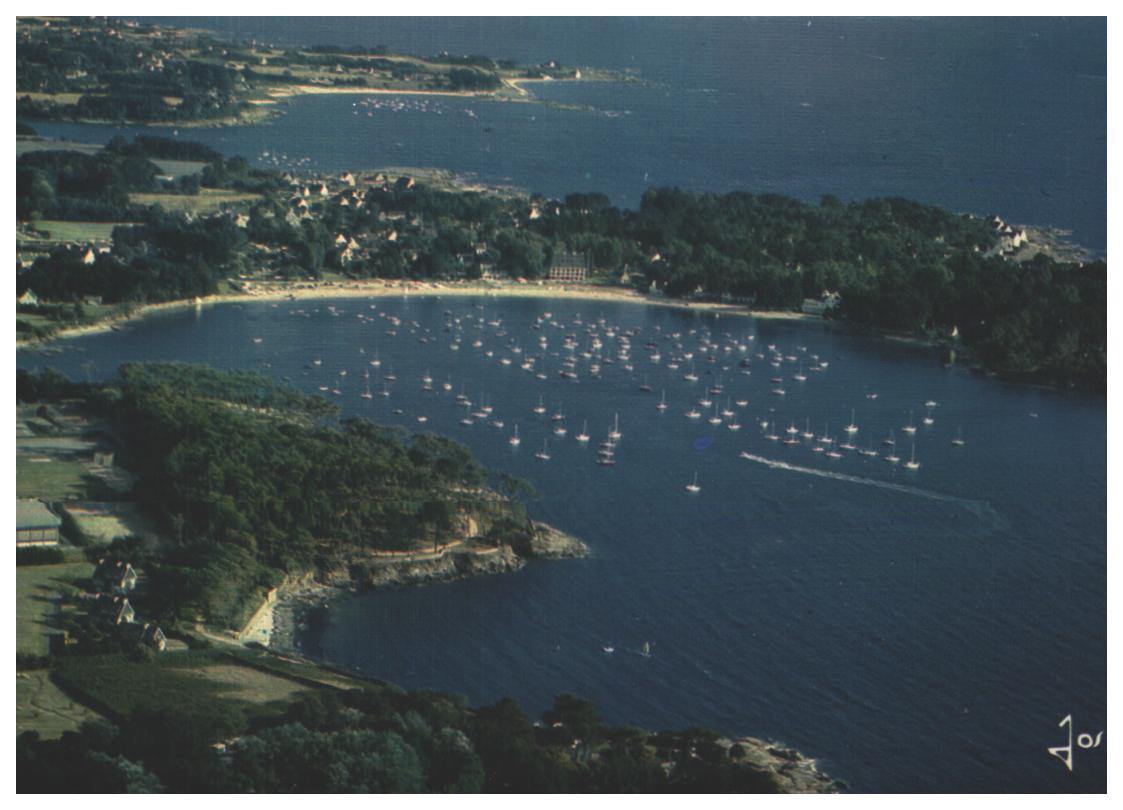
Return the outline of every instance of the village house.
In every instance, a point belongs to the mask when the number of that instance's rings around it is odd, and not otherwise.
[[[92,577],[93,581],[102,591],[120,596],[126,595],[135,589],[138,577],[131,564],[118,560],[111,560],[107,558],[98,559],[97,567]]]
[[[17,515],[16,540],[17,548],[36,546],[53,546],[59,544],[59,530],[62,521],[42,501],[35,499],[17,500]]]
[[[838,306],[841,301],[841,295],[836,292],[824,291],[820,299],[806,298],[802,301],[801,310],[806,314],[817,315],[821,316]]]
[[[92,613],[102,621],[115,626],[134,623],[136,614],[127,597],[119,596],[110,596],[100,592],[93,601]]]
[[[153,647],[162,652],[166,649],[167,638],[158,625],[146,622],[140,627],[137,639],[138,643]]]
[[[551,281],[572,282],[581,282],[586,280],[588,268],[588,261],[586,255],[581,253],[558,252],[554,257],[550,267],[548,277]]]

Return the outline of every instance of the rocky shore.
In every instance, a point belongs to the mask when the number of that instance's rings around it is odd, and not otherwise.
[[[838,793],[846,789],[847,785],[819,771],[815,760],[781,744],[752,737],[744,737],[736,739],[723,739],[718,742],[728,749],[735,749],[734,757],[748,764],[767,771],[773,775],[782,793],[815,794]]]
[[[267,645],[279,652],[300,655],[304,653],[304,641],[315,637],[315,626],[323,621],[332,597],[344,591],[356,592],[377,588],[414,586],[484,575],[507,573],[520,570],[532,559],[571,559],[589,556],[589,547],[580,540],[544,523],[532,523],[534,530],[513,545],[480,546],[467,543],[455,545],[439,552],[394,556],[374,553],[356,556],[337,568],[313,578],[309,575],[281,588],[271,613],[271,630]]]

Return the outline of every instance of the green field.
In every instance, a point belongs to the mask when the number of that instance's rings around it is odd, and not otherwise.
[[[52,459],[46,462],[33,462],[22,456],[18,456],[16,466],[17,498],[39,498],[49,501],[57,501],[73,499],[83,499],[89,497],[89,487],[86,479],[89,463],[82,461]]]
[[[81,243],[110,241],[112,237],[112,232],[115,227],[132,224],[117,222],[90,222],[47,220],[38,220],[33,222],[33,227],[38,230],[47,232],[50,239],[44,241],[60,242],[76,242]],[[21,241],[43,241],[45,240],[27,240],[20,236]]]
[[[198,195],[183,195],[156,193],[133,193],[128,196],[133,204],[149,206],[158,204],[168,212],[179,212],[212,213],[220,210],[227,205],[254,201],[260,198],[259,194],[240,192],[218,189],[203,189]]]
[[[56,565],[20,566],[16,567],[16,636],[17,652],[42,655],[49,653],[49,637],[54,632],[48,622],[55,611],[55,601],[63,589],[75,587],[78,582],[91,576],[94,569],[93,563],[79,562]]]
[[[51,681],[47,670],[17,673],[16,690],[16,734],[35,729],[43,739],[55,739],[67,731],[77,730],[82,722],[97,719],[99,715],[70,698]]]
[[[66,691],[90,705],[102,707],[110,714],[124,716],[140,711],[160,712],[170,716],[184,716],[231,720],[238,716],[270,715],[281,711],[283,704],[296,694],[310,688],[296,681],[242,664],[238,659],[216,650],[198,650],[163,654],[149,662],[137,662],[120,655],[75,656],[63,660],[55,677]]]

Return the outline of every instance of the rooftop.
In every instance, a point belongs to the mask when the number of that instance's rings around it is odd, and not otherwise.
[[[35,499],[17,500],[16,518],[17,522],[17,529],[55,528],[61,526],[61,519],[47,508],[42,501]]]

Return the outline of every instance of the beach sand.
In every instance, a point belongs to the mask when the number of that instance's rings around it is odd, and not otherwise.
[[[531,283],[494,285],[420,282],[353,281],[340,283],[296,284],[279,284],[259,287],[245,293],[208,296],[197,301],[187,300],[145,305],[128,315],[61,330],[45,340],[17,341],[17,347],[31,347],[59,339],[72,338],[109,331],[123,323],[159,313],[226,303],[244,303],[256,301],[299,301],[342,298],[449,297],[538,298],[549,300],[575,300],[595,302],[642,304],[725,314],[732,316],[821,322],[820,318],[796,312],[780,311],[754,311],[744,306],[711,302],[694,302],[650,296],[626,289],[571,284],[565,285]]]

